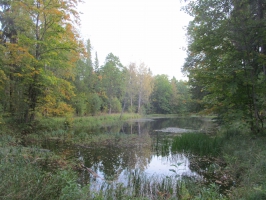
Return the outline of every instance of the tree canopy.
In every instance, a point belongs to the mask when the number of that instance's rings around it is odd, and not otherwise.
[[[9,0],[0,2],[1,11],[0,15],[1,25],[1,49],[4,56],[1,60],[2,61],[1,70],[5,74],[8,79],[4,85],[5,98],[1,99],[3,104],[4,109],[12,115],[16,115],[19,120],[27,122],[34,120],[36,112],[60,114],[60,112],[67,112],[72,110],[63,100],[68,100],[74,95],[73,87],[67,80],[73,78],[73,72],[72,74],[73,65],[77,60],[82,50],[77,32],[75,29],[75,25],[78,21],[72,19],[78,19],[78,13],[76,10],[76,0],[64,1],[63,0],[37,1],[26,0],[16,1]]]
[[[189,25],[187,29],[188,41],[188,55],[183,70],[188,73],[191,83],[194,88],[194,95],[200,96],[204,103],[207,112],[218,114],[219,118],[225,123],[231,122],[235,120],[243,120],[248,123],[251,129],[257,133],[262,131],[264,125],[265,115],[265,85],[266,76],[265,63],[265,19],[264,15],[265,11],[265,1],[261,0],[257,1],[237,0],[198,0],[189,2],[185,9],[187,13],[195,18]]]

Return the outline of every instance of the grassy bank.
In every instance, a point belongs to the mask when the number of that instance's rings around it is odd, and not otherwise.
[[[73,163],[68,162],[48,151],[37,148],[24,147],[19,144],[17,138],[10,135],[6,135],[1,132],[0,135],[0,175],[0,199],[11,200],[17,200],[15,199],[23,200],[34,199],[38,200],[51,199],[85,199],[85,188],[81,189],[76,182],[77,178],[76,173],[72,170]]]
[[[179,151],[183,151],[189,154],[194,154],[190,160],[190,167],[191,169],[200,171],[200,175],[207,175],[209,179],[208,183],[210,188],[214,184],[222,188],[226,188],[226,190],[223,189],[228,199],[239,200],[239,199],[248,200],[266,200],[266,136],[255,136],[247,132],[249,131],[230,128],[232,129],[225,129],[218,132],[219,137],[210,137],[203,134],[194,133],[184,134],[180,137],[176,137],[173,141],[173,149]],[[195,184],[191,187],[188,183],[187,188],[189,194],[195,194]]]
[[[85,129],[112,125],[120,122],[132,119],[136,119],[141,117],[141,115],[133,113],[124,113],[120,119],[120,114],[110,114],[94,116],[78,117],[74,117],[70,116],[66,117],[46,118],[42,118],[38,120],[38,129],[49,130],[68,129],[72,128],[73,129]]]
[[[233,187],[231,192],[229,196],[231,199],[235,199],[262,200],[266,199],[266,136],[259,136],[255,137],[248,134],[241,133],[237,130],[227,130],[226,132],[227,138],[226,142],[223,146],[222,151],[222,155],[224,159],[227,164],[227,170],[232,176],[235,182],[235,187]]]
[[[60,140],[68,142],[73,144],[86,145],[93,143],[102,143],[114,141],[124,141],[134,136],[135,135],[126,136],[123,134],[119,134],[121,126],[115,126],[123,123],[128,120],[140,118],[141,116],[137,114],[128,114],[124,113],[121,119],[120,114],[102,115],[98,116],[80,117],[70,117],[72,116],[61,118],[43,118],[38,120],[34,126],[29,126],[25,127],[23,131],[23,137],[24,141],[38,141],[50,139],[55,140]]]

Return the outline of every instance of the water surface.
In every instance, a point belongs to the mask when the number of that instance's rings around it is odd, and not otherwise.
[[[52,150],[61,155],[63,155],[67,158],[75,158],[78,162],[82,162],[86,167],[91,169],[98,174],[98,178],[93,177],[89,172],[85,170],[80,172],[79,181],[82,184],[94,183],[99,185],[104,181],[114,181],[126,183],[128,174],[138,170],[148,176],[174,176],[179,175],[176,177],[189,176],[197,176],[196,172],[190,170],[189,166],[190,162],[188,158],[183,153],[172,153],[169,147],[165,142],[167,137],[177,134],[181,132],[167,131],[168,130],[182,130],[183,135],[184,130],[204,131],[207,132],[212,130],[213,124],[210,120],[202,118],[154,118],[150,119],[143,119],[127,122],[119,126],[114,126],[104,127],[87,131],[88,134],[116,134],[118,133],[128,135],[133,134],[137,137],[131,138],[129,136],[129,145],[118,145],[118,143],[112,143],[92,145],[87,146],[71,145],[57,141],[46,141],[42,147]]]

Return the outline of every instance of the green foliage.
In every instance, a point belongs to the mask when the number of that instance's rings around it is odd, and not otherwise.
[[[202,200],[214,200],[212,199],[220,200],[224,200],[229,199],[224,195],[220,194],[218,185],[212,184],[211,184],[207,186],[199,185],[200,184],[194,185],[196,184],[192,182],[194,181],[184,179],[181,183],[180,189],[180,193],[181,199],[185,199]]]
[[[125,113],[120,120],[120,114],[105,115],[97,116],[91,117],[93,116],[83,117],[72,117],[71,115],[66,117],[48,118],[44,118],[40,119],[35,128],[33,133],[24,137],[28,140],[35,139],[33,140],[52,139],[69,140],[73,142],[86,142],[88,143],[97,141],[97,133],[95,136],[91,133],[93,129],[104,127],[108,127],[114,124],[120,123],[125,120],[134,119],[141,117],[137,114],[131,114]],[[99,138],[108,139],[108,135],[102,135],[104,136],[99,136]],[[113,132],[117,132],[120,130],[113,130]],[[114,137],[111,134],[110,137]]]
[[[102,104],[102,100],[98,95],[94,93],[95,94],[93,94],[89,97],[88,102],[87,108],[92,115],[96,115],[100,110]]]
[[[105,64],[101,69],[100,73],[102,77],[101,83],[105,93],[108,99],[108,104],[109,114],[111,114],[113,108],[112,107],[112,102],[115,97],[119,99],[124,92],[124,85],[125,80],[123,76],[123,70],[124,68],[121,63],[118,57],[115,56],[111,53],[107,55]]]
[[[230,195],[230,199],[264,199],[266,192],[266,184],[265,186],[266,178],[266,158],[265,137],[252,137],[247,134],[241,134],[237,133],[239,134],[233,135],[224,143],[224,147],[222,148],[223,156],[228,166],[227,167],[233,177],[235,181],[236,186]]]
[[[176,87],[176,82],[171,87],[166,77],[161,79],[153,77],[150,69],[143,62],[138,66],[134,63],[130,64],[127,69],[122,65],[119,58],[111,53],[107,55],[103,66],[99,66],[99,60],[96,52],[94,64],[91,51],[92,47],[90,39],[82,43],[76,29],[79,19],[78,4],[81,0],[58,1],[54,0],[47,1],[20,0],[22,1],[0,1],[0,97],[0,103],[5,116],[11,117],[18,123],[30,123],[38,118],[45,117],[64,117],[73,113],[79,116],[85,116],[108,112],[117,112],[129,110],[130,112],[147,113],[155,112],[166,113],[187,112],[187,106],[185,100],[177,94],[179,88],[173,92]],[[158,79],[154,93],[154,104],[149,100],[152,92],[154,79]]]
[[[264,15],[265,11],[262,1],[244,1],[240,0],[234,1],[208,1],[199,0],[189,3],[185,8],[186,12],[195,18],[190,23],[187,30],[189,43],[188,48],[188,55],[183,70],[187,72],[192,89],[196,109],[202,109],[204,105],[207,113],[217,113],[224,124],[234,120],[244,120],[249,126],[253,133],[263,132],[263,125],[265,118],[265,104],[265,81],[261,82],[262,78],[265,80],[265,60],[260,59],[266,55],[264,27],[265,23]]]
[[[201,133],[185,133],[180,136],[177,136],[173,139],[172,148],[173,151],[182,151],[189,152],[196,155],[202,155],[200,156],[207,155],[219,155],[221,151],[221,147],[222,147],[224,141],[223,139],[218,137],[212,138],[209,136],[205,134]]]
[[[0,127],[4,122],[2,117],[3,115],[3,111],[1,103],[0,106]]]
[[[112,98],[111,101],[112,112],[117,113],[121,112],[122,108],[120,101],[116,98]]]
[[[73,106],[75,108],[75,112],[77,116],[84,116],[84,115],[86,112],[86,106],[87,108],[86,102],[86,98],[85,93],[81,93],[79,94],[75,97],[72,100],[74,101]]]
[[[10,113],[15,118],[19,119],[20,122],[30,122],[34,120],[37,112],[47,115],[57,115],[62,116],[64,113],[73,112],[67,102],[74,94],[73,87],[69,81],[73,76],[73,67],[83,48],[79,44],[79,39],[75,29],[75,21],[71,19],[78,18],[78,14],[76,10],[76,4],[81,1],[71,0],[67,4],[62,1],[37,1],[23,0],[21,1],[0,1],[1,13],[1,55],[7,55],[1,58],[0,73],[4,72],[7,79],[3,87],[7,95],[4,99],[1,99],[5,111]]]
[[[186,81],[176,81],[175,79],[171,79],[173,85],[174,83],[176,86],[176,98],[172,103],[172,109],[175,109],[175,112],[178,113],[183,114],[188,113],[191,109],[191,98],[190,91],[188,85]]]
[[[154,79],[154,87],[150,99],[151,97],[151,108],[152,106],[153,113],[168,114],[183,114],[189,111],[190,101],[190,97],[189,88],[186,83],[187,82],[181,81],[177,81],[174,77],[169,81],[167,76],[165,75],[157,75]]]
[[[42,169],[42,163],[48,164],[52,158],[53,154],[32,149],[26,149],[20,146],[14,147],[2,146],[0,150],[0,170],[1,174],[0,181],[0,195],[2,199],[10,200],[19,199],[63,199],[84,199],[86,193],[80,187],[76,182],[77,176],[73,171],[69,170],[59,170],[57,169],[53,172],[47,172]],[[5,142],[1,141],[1,145],[10,141],[7,137]]]
[[[154,83],[154,87],[153,91],[151,95],[151,99],[152,103],[155,113],[167,114],[171,113],[171,107],[170,102],[172,94],[171,84],[170,83],[167,76],[165,75],[157,75],[155,78]]]

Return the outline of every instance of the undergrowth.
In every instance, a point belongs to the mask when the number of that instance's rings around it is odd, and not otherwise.
[[[266,199],[266,140],[265,136],[261,136],[255,137],[252,135],[247,134],[239,133],[239,130],[232,129],[230,130],[226,130],[227,139],[222,149],[223,157],[227,164],[227,168],[233,176],[235,181],[235,186],[232,190],[230,195],[230,199],[239,199],[258,200],[262,200]]]
[[[17,140],[14,136],[6,135],[0,135],[0,188],[0,199],[11,200],[17,199],[22,200],[34,199],[38,200],[55,199],[86,199],[84,194],[87,188],[80,188],[76,182],[77,178],[77,174],[71,169],[69,165],[65,164],[62,167],[61,158],[57,157],[51,152],[40,149],[20,146],[16,141]],[[45,166],[51,169],[44,170]]]

